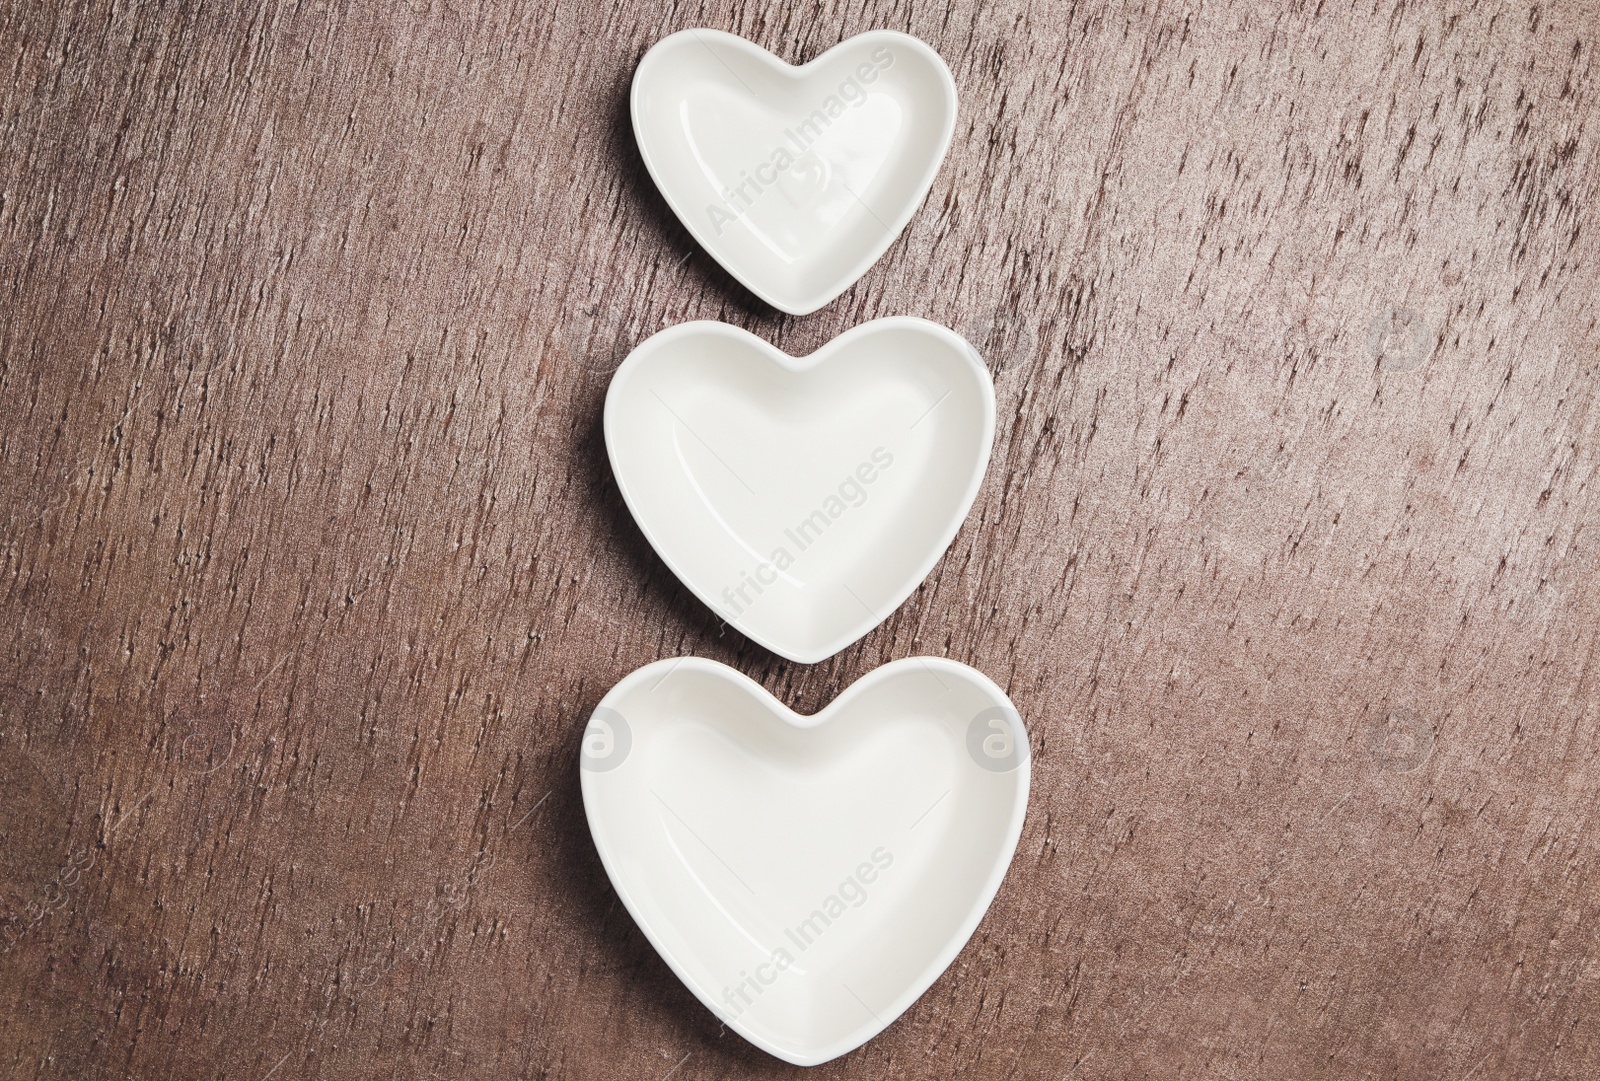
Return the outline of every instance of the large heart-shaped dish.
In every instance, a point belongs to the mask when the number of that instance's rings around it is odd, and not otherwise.
[[[613,376],[605,406],[605,443],[622,494],[648,540],[680,579],[722,618],[751,639],[792,660],[811,664],[835,653],[877,626],[926,576],[958,531],[981,483],[994,434],[993,384],[982,361],[962,337],[925,320],[893,317],[856,326],[807,358],[793,358],[741,329],[715,322],[686,323],[652,336],[633,351]]]
[[[898,236],[928,191],[949,144],[956,116],[956,86],[938,53],[914,37],[891,31],[872,31],[843,42],[803,67],[793,67],[743,38],[716,30],[690,29],[670,35],[649,50],[638,66],[632,89],[632,120],[643,160],[666,200],[703,248],[755,294],[783,311],[804,315],[831,301],[863,274]]]
[[[929,987],[969,939],[998,889],[1017,844],[1026,809],[1030,772],[1026,731],[1006,695],[980,672],[932,657],[899,660],[869,673],[814,717],[796,715],[748,678],[711,660],[681,658],[653,663],[630,674],[605,696],[586,728],[580,765],[584,806],[597,848],[616,891],[652,944],[692,992],[727,1025],[765,1051],[798,1065],[814,1065],[850,1051],[886,1028]]]

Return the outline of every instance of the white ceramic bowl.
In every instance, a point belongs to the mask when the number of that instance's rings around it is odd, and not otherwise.
[[[684,583],[731,626],[768,649],[804,664],[822,660],[857,640],[885,619],[927,575],[958,531],[982,482],[994,433],[994,397],[989,372],[970,345],[957,334],[922,319],[890,318],[858,325],[806,358],[793,358],[742,329],[709,321],[671,327],[640,344],[616,371],[607,394],[604,423],[607,449],[621,492],[649,542]]]
[[[877,668],[812,717],[796,715],[743,675],[707,659],[681,658],[653,663],[624,678],[601,702],[585,731],[581,778],[585,810],[601,860],[622,901],[652,944],[693,993],[733,1030],[768,1052],[795,1064],[813,1065],[846,1053],[890,1025],[944,971],[973,933],[999,887],[1021,834],[1031,774],[1026,731],[1003,691],[972,668],[940,659],[910,658]]]
[[[903,33],[876,30],[845,41],[806,65],[795,68],[743,38],[712,29],[691,29],[672,34],[652,47],[639,64],[631,91],[634,131],[646,166],[671,207],[703,248],[757,296],[783,311],[801,315],[819,309],[855,282],[898,236],[928,191],[949,144],[956,116],[956,90],[947,66],[929,46]]]

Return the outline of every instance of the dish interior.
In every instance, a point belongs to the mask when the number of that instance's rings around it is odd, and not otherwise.
[[[1010,860],[1019,786],[1026,786],[1026,769],[1001,774],[978,768],[967,753],[967,723],[994,700],[957,678],[907,665],[854,698],[845,714],[809,731],[792,728],[743,686],[692,671],[651,679],[615,705],[630,726],[632,745],[625,763],[617,770],[583,776],[591,826],[635,917],[701,1000],[751,1038],[795,1061],[820,1061],[869,1039],[921,993],[965,940],[993,894],[991,881]]]
[[[608,407],[608,440],[631,505],[665,558],[703,600],[746,633],[799,659],[819,659],[843,647],[887,616],[944,550],[967,511],[970,486],[986,464],[989,434],[987,375],[955,344],[907,330],[883,330],[848,343],[807,371],[792,371],[755,352],[753,340],[713,335],[679,338],[620,371]]]
[[[860,273],[893,239],[921,198],[943,153],[954,108],[947,76],[926,49],[899,35],[865,35],[800,72],[779,64],[740,38],[697,29],[670,37],[641,64],[636,123],[647,158],[680,214],[717,258],[732,267],[753,267],[778,299],[790,306],[817,307]]]

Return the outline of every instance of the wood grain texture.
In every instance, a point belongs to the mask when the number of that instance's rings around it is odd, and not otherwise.
[[[947,974],[889,1031],[814,1078],[1584,1078],[1600,1076],[1600,634],[1599,14],[1592,3],[1057,5],[1035,2],[541,6],[518,2],[0,3],[0,787],[0,1073],[9,1078],[760,1078],[802,1075],[724,1031],[659,961],[610,890],[583,823],[576,764],[582,721],[611,683],[649,660],[688,652],[731,663],[804,712],[891,658],[928,652],[974,665],[1008,689],[1032,728],[1035,792],[1016,861],[987,919]],[[988,481],[944,562],[880,630],[820,666],[786,664],[721,627],[653,556],[619,500],[598,433],[606,379],[633,342],[691,317],[733,321],[798,354],[879,315],[925,315],[970,335],[995,368],[1000,424]],[[916,33],[949,59],[963,99],[954,145],[925,205],[884,259],[832,306],[802,319],[764,309],[691,245],[642,170],[625,109],[633,65],[665,33],[697,24],[733,30],[796,62],[873,26]]]

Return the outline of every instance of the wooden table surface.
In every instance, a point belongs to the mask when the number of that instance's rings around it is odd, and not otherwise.
[[[0,3],[0,496],[5,514],[0,682],[0,1077],[176,1079],[510,1078],[687,1079],[802,1076],[721,1027],[659,960],[610,889],[583,821],[576,759],[586,715],[614,681],[647,661],[687,653],[731,663],[804,712],[892,658],[931,653],[974,665],[1007,689],[1031,727],[1035,787],[1017,856],[989,914],[948,972],[888,1031],[814,1078],[1593,1078],[1600,1074],[1600,559],[1600,113],[1600,13],[1591,1],[1513,5],[890,3],[539,6],[518,2],[135,4]],[[725,319],[798,354],[883,314],[928,316],[973,339],[994,369],[1000,420],[989,475],[964,528],[926,583],[873,634],[821,665],[785,663],[722,627],[653,555],[619,498],[599,436],[608,373],[643,336],[689,318]],[[724,27],[797,62],[874,26],[916,33],[949,60],[962,96],[957,133],[926,203],[888,254],[833,305],[800,319],[766,309],[695,248],[643,171],[626,112],[633,66],[654,40],[687,26]]]

